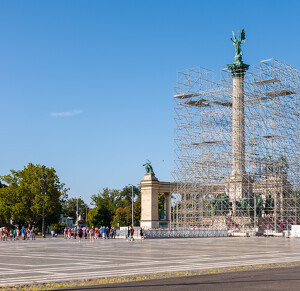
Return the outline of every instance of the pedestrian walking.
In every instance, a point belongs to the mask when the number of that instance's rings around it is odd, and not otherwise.
[[[130,227],[128,227],[127,234],[127,238],[129,241],[131,233]]]
[[[7,241],[9,235],[8,230],[9,229],[5,228],[5,240]]]
[[[94,228],[92,225],[92,228],[90,230],[90,240],[93,241],[94,237]]]
[[[21,234],[22,240],[25,240],[25,229],[23,225],[21,229]]]
[[[71,239],[72,237],[72,230],[70,227],[68,230],[68,238]]]
[[[31,231],[29,227],[27,229],[27,240],[30,240]]]
[[[36,231],[34,226],[32,226],[31,233],[32,240],[35,240],[35,233]]]
[[[142,227],[140,227],[140,235],[141,239],[144,239],[144,235]]]
[[[65,226],[64,233],[64,239],[67,239],[68,237],[68,231],[66,227]]]
[[[10,229],[10,234],[9,232],[10,240],[14,239],[13,238],[13,231],[14,230]]]
[[[82,230],[80,226],[79,225],[78,232],[79,241],[81,241],[82,237]]]
[[[134,236],[133,238],[134,234],[134,229],[131,225],[130,234],[130,240],[133,241],[134,241]]]
[[[104,225],[102,228],[102,235],[105,240],[106,238],[106,228]]]

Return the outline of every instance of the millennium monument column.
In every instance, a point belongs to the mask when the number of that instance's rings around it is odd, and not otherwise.
[[[241,201],[244,197],[249,195],[251,191],[249,188],[250,182],[249,176],[246,174],[245,167],[245,129],[244,106],[244,76],[249,67],[249,65],[243,63],[241,46],[245,41],[245,32],[243,28],[238,39],[237,39],[233,32],[233,38],[231,38],[235,47],[235,56],[233,64],[227,64],[229,70],[230,68],[232,75],[232,146],[232,172],[229,179],[229,186],[228,193],[231,201]]]

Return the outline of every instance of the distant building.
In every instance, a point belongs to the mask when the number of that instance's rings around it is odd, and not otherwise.
[[[69,228],[69,227],[73,227],[73,218],[69,217],[66,217],[62,214],[60,214],[60,223],[64,222],[65,224],[66,222],[66,227]]]

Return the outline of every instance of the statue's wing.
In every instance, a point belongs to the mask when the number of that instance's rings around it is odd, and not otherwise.
[[[233,40],[237,39],[236,38],[233,30],[232,32],[233,36]]]
[[[245,31],[246,30],[242,29],[241,34],[241,43],[244,43],[246,38],[245,37]]]

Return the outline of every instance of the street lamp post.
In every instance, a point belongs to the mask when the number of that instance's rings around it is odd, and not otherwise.
[[[45,200],[46,190],[45,192],[46,188],[45,183],[46,178],[45,171],[45,166],[43,166],[43,169],[42,178],[39,179],[42,179],[42,187],[41,187],[43,199],[43,209],[42,226],[42,237],[45,238]]]
[[[78,199],[77,197],[77,213],[76,211],[77,217],[76,221],[77,223],[76,224],[78,228],[78,224],[79,212],[78,201],[81,197],[80,195]]]
[[[134,200],[133,185],[132,184],[128,184],[131,186],[132,190],[132,229],[134,226]]]
[[[87,204],[86,205],[86,226],[88,226],[87,219],[88,215],[88,211]]]

